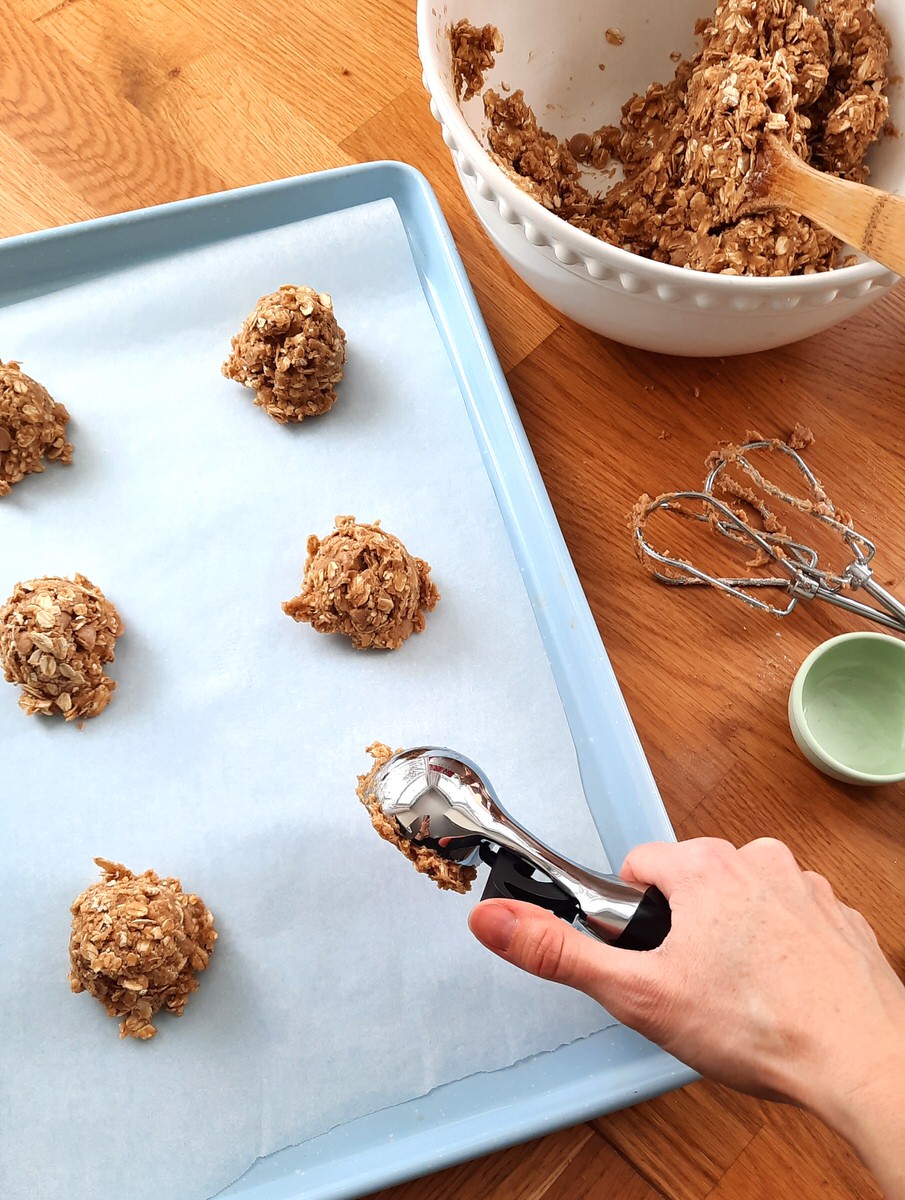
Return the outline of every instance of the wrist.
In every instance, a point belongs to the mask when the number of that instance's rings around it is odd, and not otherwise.
[[[877,1028],[872,1031],[869,1052],[861,1054],[857,1070],[846,1070],[844,1062],[821,1086],[802,1098],[802,1104],[848,1143],[877,1178],[888,1197],[905,1197],[905,1047],[902,1023],[893,1029]]]

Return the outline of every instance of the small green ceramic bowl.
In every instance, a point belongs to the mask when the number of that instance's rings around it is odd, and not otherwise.
[[[826,774],[843,782],[868,786],[905,780],[905,641],[886,634],[859,632],[834,637],[821,644],[806,657],[793,681],[789,699],[789,720],[796,743],[811,763]]]

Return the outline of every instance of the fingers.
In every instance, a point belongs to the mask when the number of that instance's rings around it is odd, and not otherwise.
[[[857,940],[871,949],[880,949],[879,942],[873,928],[861,912],[839,902],[839,906],[848,925]]]
[[[621,877],[627,882],[642,886],[656,885],[668,899],[678,884],[709,875],[718,864],[723,864],[738,853],[731,843],[722,839],[710,838],[698,838],[678,843],[658,842],[641,845],[632,850],[626,858],[621,869]]]
[[[784,843],[775,838],[767,837],[761,837],[750,842],[740,848],[739,853],[750,859],[754,859],[774,869],[781,868],[794,868],[796,872],[800,871],[797,861],[790,848]]]
[[[826,877],[815,872],[809,871],[803,871],[802,877],[815,899],[822,904],[838,908],[842,907],[836,896],[831,884]]]
[[[880,947],[874,930],[862,913],[842,902],[837,896],[830,882],[822,875],[809,871],[803,871],[802,878],[809,891],[812,898],[827,917],[834,922],[835,927],[846,937],[850,944],[872,952]]]
[[[861,912],[839,901],[839,907],[849,923],[860,932],[870,935],[873,941],[877,941],[873,927]]]
[[[531,974],[582,990],[604,1004],[608,990],[633,982],[645,966],[640,962],[646,955],[610,947],[583,934],[557,917],[533,904],[504,900],[489,900],[479,904],[470,914],[469,925],[474,935],[486,948]]]
[[[639,846],[630,852],[623,865],[621,875],[627,882],[642,885],[655,884],[668,898],[676,885],[708,878],[716,872],[742,860],[748,863],[755,863],[772,871],[783,870],[801,874],[794,856],[788,846],[774,838],[759,838],[738,849],[724,839],[704,837],[676,843],[657,842]]]

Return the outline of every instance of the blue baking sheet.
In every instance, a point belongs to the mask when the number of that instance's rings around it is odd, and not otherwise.
[[[426,180],[412,168],[396,163],[372,163],[209,196],[12,239],[0,245],[0,304],[12,303],[75,282],[182,250],[387,198],[396,202],[424,292],[455,373],[534,611],[575,744],[588,806],[612,860],[617,863],[639,842],[674,836],[575,572],[500,367],[444,217]],[[334,1200],[356,1196],[657,1095],[697,1078],[689,1069],[625,1028],[614,1026],[591,1037],[494,1073],[475,1075],[437,1089],[426,1097],[372,1114],[260,1161],[220,1195],[268,1200]]]

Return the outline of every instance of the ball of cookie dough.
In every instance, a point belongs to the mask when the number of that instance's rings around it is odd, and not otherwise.
[[[87,991],[102,1003],[108,1015],[122,1018],[119,1037],[151,1038],[158,1032],[150,1019],[162,1009],[181,1016],[191,993],[199,987],[195,974],[207,968],[217,935],[211,913],[197,895],[184,893],[179,879],[161,878],[151,869],[138,876],[121,865],[96,857],[104,877],[90,886],[71,904],[70,985],[73,992]]]
[[[440,594],[430,578],[430,564],[409,554],[401,540],[380,528],[380,523],[358,524],[353,516],[336,516],[334,530],[322,541],[315,536],[309,537],[301,594],[282,605],[285,612],[296,621],[309,622],[317,632],[346,634],[357,648],[397,649],[412,634],[425,630],[425,612],[435,608]]]
[[[8,494],[12,486],[31,473],[44,471],[44,460],[70,463],[74,447],[66,440],[66,425],[70,417],[65,407],[53,400],[44,387],[22,372],[17,362],[0,363],[0,496]]]
[[[232,352],[222,369],[224,375],[255,390],[255,402],[279,423],[294,422],[327,412],[336,401],[335,385],[342,379],[346,344],[345,333],[337,324],[331,297],[307,287],[284,285],[276,292],[262,297],[232,341]]]
[[[62,713],[67,721],[96,716],[106,707],[117,684],[104,673],[104,664],[113,661],[115,640],[123,634],[124,626],[115,608],[87,578],[77,573],[74,579],[46,577],[18,583],[6,604],[0,610],[0,661],[6,680],[23,688],[19,704],[27,715]]]

